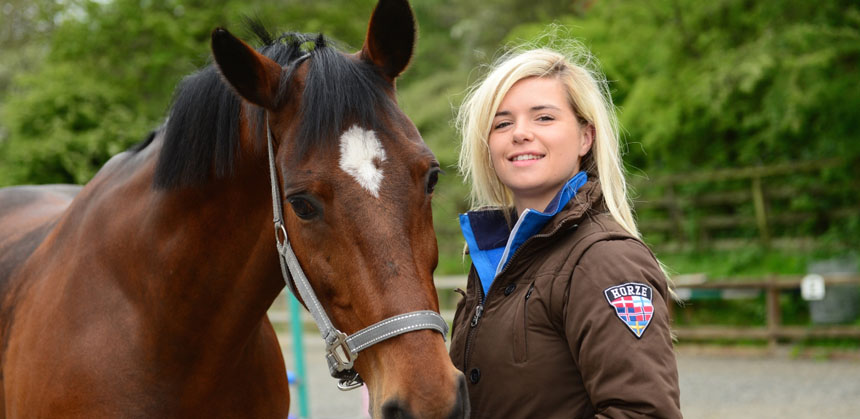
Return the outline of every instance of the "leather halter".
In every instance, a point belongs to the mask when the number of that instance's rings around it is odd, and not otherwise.
[[[283,220],[283,211],[274,157],[272,131],[270,127],[267,112],[266,119],[267,143],[273,206],[275,237],[283,278],[293,295],[301,298],[314,320],[326,344],[326,356],[331,376],[339,379],[338,388],[345,391],[360,387],[364,382],[353,367],[359,352],[377,343],[408,332],[426,329],[436,330],[445,338],[448,332],[447,322],[436,312],[431,310],[415,311],[394,316],[376,323],[349,336],[335,328],[319,301],[301,267],[290,244]],[[295,61],[294,66],[308,57],[306,55]]]

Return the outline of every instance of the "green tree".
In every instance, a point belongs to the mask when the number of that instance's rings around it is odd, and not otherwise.
[[[860,61],[860,4],[844,1],[811,3],[800,1],[760,2],[726,0],[704,3],[691,0],[656,0],[645,2],[602,0],[582,16],[570,15],[558,19],[570,36],[583,40],[599,59],[609,78],[628,146],[626,161],[634,173],[644,173],[648,176],[812,160],[840,157],[845,164],[827,171],[812,181],[799,176],[784,180],[800,193],[783,205],[822,215],[829,208],[857,208],[856,178],[860,175],[860,137],[852,125],[860,116],[860,85],[857,81],[857,66]],[[823,215],[782,228],[796,235],[827,237],[829,242],[841,246],[858,243],[860,213],[854,216],[823,219]],[[545,24],[527,24],[514,29],[507,39],[534,39],[546,30]],[[801,192],[822,184],[839,185],[843,193],[814,198]],[[685,192],[689,199],[710,188],[732,185],[704,184],[689,185]],[[733,234],[756,237],[755,228]],[[752,203],[735,209],[752,213]]]
[[[626,159],[632,169],[653,175],[839,156],[850,162],[843,169],[828,171],[826,182],[846,182],[860,177],[860,143],[852,125],[860,116],[860,83],[855,82],[860,46],[860,5],[846,0],[812,3],[795,0],[777,2],[666,0],[635,2],[619,0],[544,1],[508,0],[469,2],[450,0],[412,1],[419,25],[418,47],[411,67],[398,82],[399,100],[445,168],[434,202],[434,214],[443,262],[452,261],[443,271],[464,271],[456,214],[466,209],[467,189],[455,170],[459,141],[451,121],[467,85],[480,76],[503,42],[538,38],[553,21],[567,30],[567,35],[581,40],[593,51],[607,73],[628,144]],[[163,121],[177,82],[209,61],[209,31],[223,25],[247,39],[241,24],[243,16],[258,16],[272,29],[326,33],[351,51],[359,48],[375,0],[293,0],[284,4],[260,0],[32,0],[0,0],[0,184],[63,182],[85,183],[111,155],[140,140]],[[838,236],[860,235],[860,220],[854,219]],[[833,201],[808,203],[799,198],[797,205],[824,206],[840,204]],[[846,188],[842,202],[850,202],[856,191]]]
[[[860,116],[860,83],[856,82],[857,61],[860,56],[860,8],[855,1],[837,1],[813,3],[801,1],[759,2],[728,0],[705,3],[689,0],[667,0],[640,2],[606,0],[597,2],[585,16],[567,16],[559,19],[575,36],[584,40],[598,56],[613,85],[613,94],[630,141],[642,145],[630,148],[631,163],[648,171],[684,171],[702,168],[727,167],[838,156],[857,156],[860,148],[852,122]],[[516,29],[509,38],[533,36],[543,30],[543,25],[526,25]]]
[[[86,0],[72,0],[60,3],[45,1],[34,4],[18,2],[3,9],[11,11],[4,17],[11,25],[3,27],[4,45],[22,55],[30,48],[47,51],[30,60],[32,65],[0,67],[0,89],[8,85],[0,115],[0,184],[65,182],[85,183],[110,156],[141,140],[164,119],[174,87],[182,77],[205,65],[209,59],[209,35],[216,26],[226,26],[241,36],[247,36],[242,23],[245,17],[260,17],[265,23],[270,15],[281,17],[272,27],[305,32],[324,32],[351,45],[361,45],[367,20],[355,16],[369,15],[375,2],[370,0],[325,2],[301,1],[284,6],[262,1],[221,0],[217,1],[171,0],[116,0],[109,2]],[[32,25],[45,27],[43,37],[24,36]]]

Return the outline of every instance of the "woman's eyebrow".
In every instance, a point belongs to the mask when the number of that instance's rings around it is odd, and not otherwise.
[[[550,104],[546,104],[542,105],[537,105],[530,108],[530,112],[534,112],[549,109],[556,110],[560,110],[558,107]],[[505,116],[510,116],[512,115],[511,111],[502,110],[495,113],[494,117]]]
[[[530,108],[531,111],[537,111],[549,109],[556,110],[560,110],[558,107],[550,104],[545,104],[547,105],[540,105]]]

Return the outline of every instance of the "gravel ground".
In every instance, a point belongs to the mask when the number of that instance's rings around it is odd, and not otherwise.
[[[678,362],[680,379],[682,410],[686,418],[860,418],[860,353],[843,360],[827,361],[808,359],[795,359],[783,352],[774,355],[753,351],[720,351],[682,346],[678,351]],[[308,333],[305,337],[306,367],[308,371],[310,417],[316,419],[342,418],[347,419],[367,417],[364,387],[346,393],[336,389],[336,380],[329,377],[323,356],[323,345],[318,335]],[[285,336],[281,341],[288,369],[296,370],[291,340]],[[291,413],[298,417],[298,398],[294,387]]]
[[[769,355],[750,353],[713,353],[683,349],[679,351],[678,360],[681,391],[682,410],[686,418],[860,418],[860,361],[853,359],[826,361],[810,359],[794,359],[784,354]]]
[[[307,333],[303,336],[305,351],[305,361],[307,372],[309,408],[310,418],[317,419],[350,419],[367,418],[365,387],[345,392],[337,389],[337,380],[330,377],[324,355],[324,342],[318,333]],[[288,371],[295,371],[295,356],[292,349],[292,339],[282,336],[280,340]],[[292,416],[299,417],[298,400],[298,392],[295,386],[291,386],[291,402],[290,411]]]

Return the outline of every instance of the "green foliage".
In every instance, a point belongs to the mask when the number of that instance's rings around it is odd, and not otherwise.
[[[749,300],[728,300],[718,299],[696,300],[686,302],[683,307],[676,307],[673,311],[673,325],[682,327],[704,325],[734,326],[739,327],[763,327],[766,323],[766,314],[764,296]]]
[[[466,271],[456,215],[466,209],[467,190],[456,170],[459,140],[451,122],[466,87],[496,55],[500,42],[537,38],[551,21],[561,25],[592,50],[607,73],[628,143],[626,161],[635,172],[653,176],[712,168],[727,168],[839,156],[846,160],[844,167],[829,169],[815,180],[792,180],[796,189],[814,189],[816,183],[838,184],[841,192],[825,198],[798,196],[778,204],[793,210],[814,212],[854,205],[857,194],[852,182],[860,176],[860,142],[852,124],[860,118],[860,85],[856,79],[860,54],[860,6],[848,0],[809,3],[804,1],[756,2],[745,0],[561,1],[496,0],[485,2],[426,0],[412,2],[419,24],[419,44],[411,67],[398,82],[399,100],[445,169],[434,199],[434,217],[440,247],[440,274]],[[223,25],[245,39],[242,16],[258,16],[273,29],[326,33],[353,51],[360,46],[375,0],[295,0],[275,3],[262,0],[0,0],[0,185],[54,182],[85,183],[110,156],[141,140],[163,120],[177,82],[209,61],[209,31]],[[860,235],[859,214],[825,230],[813,219],[795,227],[799,232],[840,244]],[[760,261],[775,271],[802,270],[803,256],[787,255],[791,262],[768,262],[771,256],[760,254],[756,257],[726,256],[732,268],[707,267],[715,272],[747,273]],[[660,255],[681,272],[702,271],[702,262]],[[747,203],[736,210],[746,214],[752,210]],[[694,196],[704,186],[682,192]]]
[[[15,97],[6,109],[5,116],[14,122],[9,126],[16,135],[12,140],[2,145],[4,152],[3,159],[10,163],[6,169],[7,181],[35,183],[85,183],[108,158],[138,141],[150,126],[151,122],[127,106],[121,105],[123,97],[117,97],[118,92],[89,76],[81,75],[76,68],[66,65],[44,67],[40,75],[23,77],[19,81],[22,86],[38,86],[29,94]]]
[[[691,0],[667,0],[647,2],[597,1],[584,17],[564,17],[559,19],[596,52],[613,84],[613,95],[621,110],[620,117],[632,145],[627,162],[653,173],[674,172],[812,159],[838,155],[856,158],[860,153],[860,143],[852,126],[860,115],[860,83],[856,83],[857,62],[860,57],[860,6],[855,2],[840,1],[817,3],[798,1],[766,2],[727,0],[704,3]],[[518,27],[509,38],[532,37],[543,30],[543,24]]]
[[[139,2],[125,0],[108,3],[84,1],[70,3],[76,12],[65,16],[62,24],[53,31],[44,63],[33,73],[20,73],[14,81],[13,93],[4,103],[2,117],[10,138],[0,145],[1,184],[62,182],[67,183],[85,183],[110,156],[143,139],[147,132],[157,126],[165,111],[173,87],[181,74],[188,72],[204,62],[208,31],[201,22],[214,20],[203,8],[192,14],[175,2],[151,2],[147,13],[140,13]]]
[[[859,232],[857,216],[823,219],[828,209],[857,208],[856,181],[860,159],[860,142],[853,124],[860,116],[860,86],[856,77],[860,51],[860,4],[844,1],[813,3],[798,1],[762,2],[723,0],[705,3],[689,0],[663,0],[644,2],[605,0],[596,3],[582,16],[563,16],[557,20],[596,53],[609,80],[629,148],[624,160],[634,172],[653,178],[661,175],[841,157],[844,165],[809,176],[784,176],[769,186],[797,191],[796,196],[774,203],[771,212],[802,211],[815,215],[791,225],[782,226],[775,233],[816,237],[823,246],[857,248]],[[691,184],[675,192],[683,200],[690,201],[714,188],[739,189],[728,182]],[[547,31],[545,23],[521,25],[510,33],[507,40],[532,39]],[[691,208],[684,232],[695,235],[700,231],[697,216],[708,215],[704,209]],[[746,273],[761,261],[749,263],[731,258],[719,259],[735,273]],[[787,266],[802,272],[804,255],[790,254],[795,263],[763,264],[780,272]],[[756,239],[758,231],[753,225],[724,232],[738,238]],[[738,203],[729,213],[752,218],[753,205],[749,201]],[[706,262],[694,260],[685,263],[680,255],[681,272]],[[646,227],[650,219],[647,208],[639,214],[641,224]],[[817,193],[822,184],[840,192]],[[653,187],[646,181],[638,182],[641,190]],[[698,268],[720,272],[720,267]]]
[[[5,70],[10,71],[8,92],[0,109],[0,185],[27,183],[86,183],[109,157],[144,139],[147,133],[158,126],[166,115],[172,92],[180,78],[209,63],[209,33],[217,26],[228,26],[240,36],[249,36],[242,28],[243,16],[259,16],[265,21],[277,11],[286,21],[269,24],[275,31],[281,25],[290,25],[289,30],[308,32],[322,31],[358,45],[364,37],[366,18],[355,19],[356,15],[369,15],[375,1],[345,2],[334,8],[315,2],[295,3],[287,7],[278,7],[268,2],[250,2],[235,0],[208,2],[173,0],[115,0],[111,2],[81,0],[69,2],[64,12],[54,15],[63,22],[50,32],[43,64],[17,71],[0,66],[0,82]],[[49,10],[53,2],[44,1],[38,4]],[[29,50],[23,47],[14,50],[24,54]]]
[[[805,273],[807,263],[821,258],[824,255],[806,254],[799,255],[794,252],[789,252],[752,247],[733,250],[717,251],[712,250],[675,253],[659,253],[660,260],[669,267],[671,274],[705,273],[712,277],[721,278],[739,276],[750,276],[774,274],[779,275],[801,274]]]

